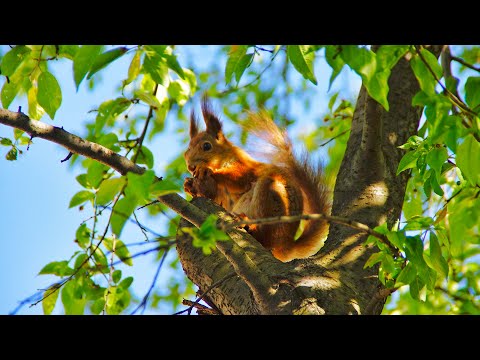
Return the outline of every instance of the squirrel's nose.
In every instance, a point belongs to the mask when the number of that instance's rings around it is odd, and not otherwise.
[[[189,171],[192,172],[195,170],[196,166],[194,165],[189,165],[188,168]]]

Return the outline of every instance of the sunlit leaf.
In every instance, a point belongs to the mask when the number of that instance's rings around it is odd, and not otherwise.
[[[47,72],[42,72],[38,79],[38,88],[37,99],[39,104],[47,113],[53,120],[55,115],[55,114],[61,104],[62,100],[62,95],[60,87],[55,77],[51,73]]]
[[[315,53],[309,45],[287,45],[287,55],[289,60],[298,72],[306,79],[310,80],[313,84],[317,85],[317,80],[314,73],[313,65],[315,57]]]

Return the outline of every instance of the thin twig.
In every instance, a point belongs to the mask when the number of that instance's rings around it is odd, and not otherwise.
[[[138,220],[136,215],[135,212],[136,211],[133,211],[133,215],[135,219],[136,223],[145,237],[146,241],[149,241],[149,239],[146,233],[146,229],[142,226]]]
[[[195,303],[194,301],[183,299],[182,304],[196,308],[199,315],[221,315],[218,311],[211,308],[205,306],[199,303]]]
[[[269,64],[250,82],[240,87],[235,87],[227,89],[223,91],[218,94],[218,97],[221,97],[235,91],[246,88],[252,85],[259,80],[265,71],[272,65],[274,60],[276,57],[280,52],[277,52],[277,53],[273,55],[271,59]]]
[[[398,249],[391,244],[386,236],[372,229],[368,226],[362,223],[348,219],[336,216],[321,214],[301,214],[303,215],[289,216],[283,216],[255,219],[242,220],[230,223],[222,223],[220,227],[223,231],[243,225],[256,224],[271,224],[289,222],[294,222],[302,220],[323,220],[347,226],[352,228],[369,234],[380,240],[384,244],[392,251],[395,256],[400,256]]]
[[[137,142],[138,148],[136,152],[132,158],[132,162],[136,163],[139,154],[142,148],[142,146],[148,127],[151,120],[153,116],[153,111],[154,107],[150,106],[148,114],[146,120],[145,125],[139,138]],[[156,82],[153,92],[153,96],[155,97],[158,89],[158,85]]]
[[[109,289],[110,287],[111,287],[113,283],[113,279],[114,265],[113,266],[114,260],[114,255],[116,248],[116,236],[114,235],[113,237],[113,241],[111,255],[111,261],[109,274],[108,283]],[[108,297],[110,293],[110,291],[108,288],[108,290],[105,296],[105,303],[102,312],[104,316],[106,313],[106,308],[108,300]]]
[[[466,62],[462,59],[458,57],[454,56],[451,56],[451,59],[465,66],[466,67],[478,72],[480,72],[480,68],[478,68],[471,64]]]
[[[42,297],[41,299],[30,305],[30,307],[35,306],[42,301],[60,289],[64,285],[68,282],[75,276],[78,274],[78,273],[87,262],[90,261],[94,254],[103,242],[107,233],[108,229],[108,225],[107,225],[103,234],[95,248],[85,260],[79,265],[77,269],[74,270],[73,274],[60,283],[60,285],[52,291]],[[114,208],[120,197],[118,196],[115,200],[112,206],[112,210],[109,217],[107,224],[110,224],[114,211],[113,212]],[[123,192],[126,185],[125,183],[121,192]],[[89,249],[92,247],[90,245]]]
[[[151,205],[161,202],[159,200],[155,200],[151,202],[142,206],[139,207],[135,210],[140,210],[148,206],[152,206]]]
[[[211,290],[217,287],[227,280],[236,276],[239,276],[234,272],[227,275],[223,278],[214,283],[210,286],[209,286],[207,290],[193,302],[191,306],[184,310],[175,313],[172,315],[179,315],[186,312],[190,315],[192,310],[194,306],[200,302]]]
[[[147,292],[143,298],[141,303],[131,312],[131,315],[134,315],[139,309],[143,307],[142,314],[143,314],[146,308],[147,302],[150,295],[158,279],[160,271],[162,267],[168,253],[169,249],[166,249],[160,261],[155,274],[154,278],[150,287]]]
[[[345,134],[352,129],[350,129],[350,128],[346,130],[329,139],[329,140],[319,145],[318,146],[318,147],[322,147],[326,145],[337,138]]]
[[[470,115],[477,116],[477,114],[472,110],[460,99],[456,96],[449,90],[443,84],[437,76],[429,64],[421,53],[422,52],[417,49],[417,53],[424,64],[432,75],[436,81],[442,88],[445,93],[453,100],[455,104],[464,111],[470,114]]]

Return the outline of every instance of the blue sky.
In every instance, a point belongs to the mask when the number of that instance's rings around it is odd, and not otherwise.
[[[80,223],[91,215],[91,211],[80,212],[77,207],[68,210],[69,201],[74,194],[82,189],[74,178],[83,171],[78,167],[72,168],[60,162],[69,152],[57,144],[40,139],[34,139],[29,151],[25,151],[16,161],[6,161],[4,157],[9,148],[0,147],[0,293],[2,297],[0,303],[0,314],[6,314],[14,310],[20,301],[56,281],[56,277],[43,275],[37,276],[42,267],[52,261],[68,260],[79,248],[74,242],[75,232]],[[51,66],[51,70],[60,82],[63,97],[62,104],[53,121],[46,115],[41,119],[46,123],[63,127],[68,131],[80,136],[84,135],[83,124],[93,116],[87,112],[97,107],[101,102],[118,96],[116,90],[126,76],[131,55],[120,59],[101,72],[101,82],[90,92],[85,82],[75,91],[70,60],[59,61]],[[315,70],[319,83],[317,89],[318,99],[316,112],[307,113],[294,103],[294,112],[304,115],[301,122],[293,129],[293,135],[297,134],[311,122],[312,116],[326,113],[328,96],[342,87],[343,97],[354,97],[360,85],[359,77],[345,69],[328,95],[327,90],[330,69],[323,65]],[[163,173],[165,164],[182,150],[179,135],[171,135],[175,119],[168,116],[166,130],[149,145],[155,156],[154,172],[159,176]],[[122,266],[123,276],[133,275],[135,279],[131,289],[140,299],[149,288],[156,269],[155,253],[134,259],[134,267]],[[225,58],[215,60],[210,46],[189,46],[188,50],[181,46],[177,48],[180,64],[186,66],[193,55],[197,65],[206,67],[210,61],[219,61],[224,69]],[[121,239],[126,243],[142,242],[143,236],[136,225],[127,225]],[[165,233],[158,219],[152,219],[140,213],[139,221],[161,234]],[[173,273],[166,265],[161,271],[157,287],[163,287]],[[34,307],[24,306],[19,314],[42,314],[42,308],[40,304]],[[18,98],[8,108],[15,111],[20,105],[27,112],[26,98]],[[13,129],[0,124],[0,137],[12,137]],[[53,313],[61,314],[60,297]],[[161,309],[161,313],[171,313],[173,309],[166,307]],[[225,121],[226,129],[232,125]],[[193,105],[187,103],[188,109]]]

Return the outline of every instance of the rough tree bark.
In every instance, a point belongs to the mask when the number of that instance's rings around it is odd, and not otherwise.
[[[376,251],[375,247],[362,245],[366,239],[365,233],[340,225],[331,224],[328,237],[323,248],[314,257],[283,263],[277,260],[247,233],[243,230],[234,229],[227,231],[233,241],[216,243],[218,251],[205,257],[200,249],[193,247],[188,236],[179,231],[177,238],[177,250],[186,275],[199,287],[201,293],[209,292],[204,298],[221,314],[380,314],[387,295],[377,277],[378,268],[363,269],[365,261]],[[401,59],[392,70],[389,82],[389,96],[390,112],[386,111],[361,88],[357,102],[346,152],[340,168],[335,188],[332,214],[360,222],[373,228],[386,222],[391,226],[400,216],[408,174],[404,173],[397,177],[395,173],[404,151],[397,148],[416,132],[422,109],[411,107],[411,100],[418,90],[418,85],[407,59]],[[141,174],[145,169],[101,146],[77,137],[60,128],[29,119],[26,115],[0,109],[0,123],[24,130],[33,137],[43,138],[58,143],[70,151],[101,161],[122,174],[130,171]],[[186,226],[200,226],[210,213],[214,213],[224,220],[229,221],[230,217],[224,210],[207,199],[199,198],[189,203],[176,194],[169,194],[158,198],[161,202],[181,215],[183,219],[179,228]],[[438,56],[442,46],[433,46],[431,51]]]

